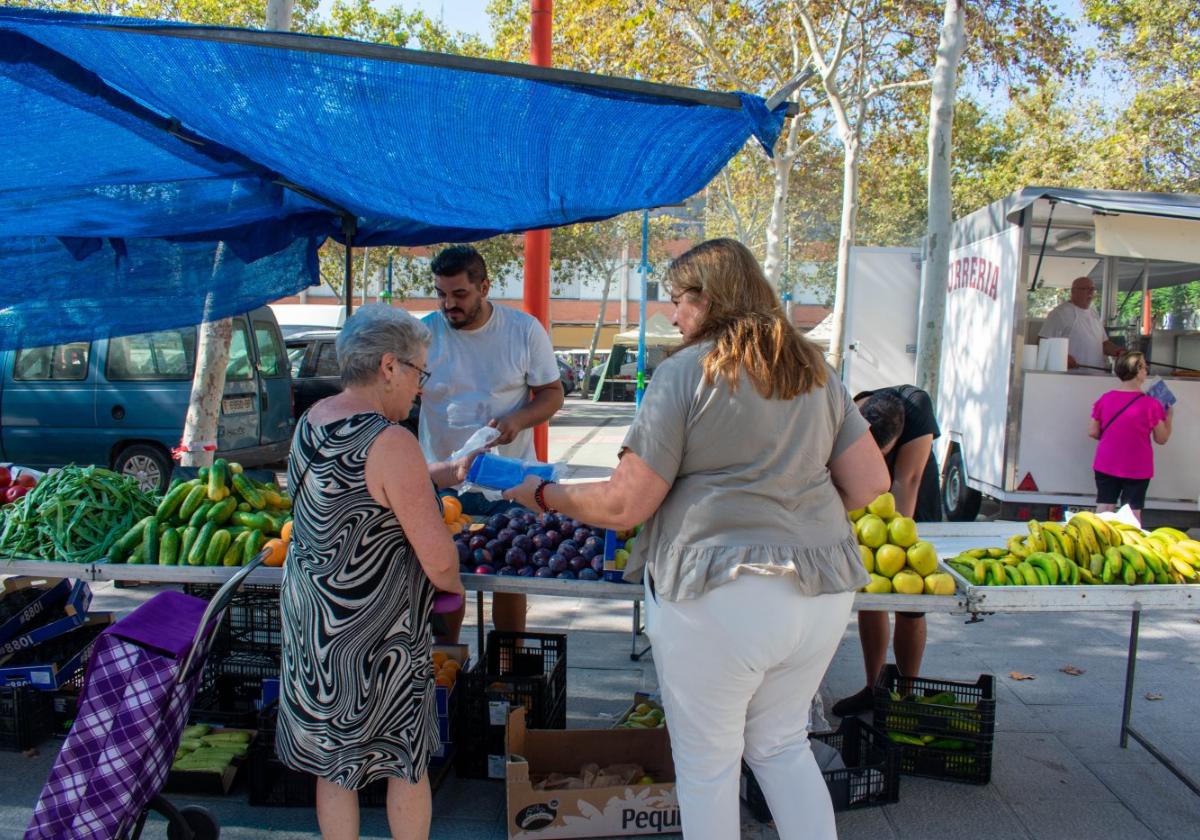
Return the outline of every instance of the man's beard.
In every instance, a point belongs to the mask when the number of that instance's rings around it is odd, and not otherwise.
[[[482,309],[483,302],[481,299],[471,311],[461,310],[463,314],[462,320],[456,321],[451,319],[447,313],[446,317],[448,322],[453,329],[462,329],[474,324]]]

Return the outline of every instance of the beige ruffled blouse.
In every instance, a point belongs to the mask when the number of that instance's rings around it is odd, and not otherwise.
[[[648,569],[658,597],[674,601],[696,598],[741,574],[790,576],[803,594],[812,596],[858,590],[869,581],[846,512],[831,479],[828,463],[869,429],[840,380],[830,369],[826,385],[789,401],[762,398],[745,375],[732,393],[723,380],[705,386],[701,364],[712,345],[706,343],[683,349],[658,366],[622,446],[641,458],[672,487],[658,511],[649,519],[636,541],[624,578],[636,583]]]

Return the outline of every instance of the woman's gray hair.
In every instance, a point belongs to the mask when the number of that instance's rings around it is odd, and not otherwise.
[[[428,327],[405,310],[382,303],[371,303],[358,308],[345,323],[336,340],[336,349],[341,381],[344,386],[371,384],[377,375],[382,355],[389,352],[401,361],[414,362],[420,350],[430,345],[432,336]]]

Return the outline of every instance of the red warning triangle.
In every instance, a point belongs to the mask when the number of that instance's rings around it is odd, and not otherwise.
[[[1037,492],[1039,489],[1030,472],[1027,472],[1025,476],[1019,484],[1017,488],[1018,491],[1033,492]]]

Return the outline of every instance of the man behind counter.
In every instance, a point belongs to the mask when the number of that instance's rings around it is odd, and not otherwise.
[[[1107,339],[1103,325],[1097,312],[1091,307],[1091,302],[1096,293],[1094,282],[1088,276],[1080,276],[1073,281],[1069,299],[1060,304],[1051,311],[1039,333],[1039,339],[1052,338],[1068,338],[1068,369],[1088,371],[1092,369],[1107,370],[1105,356],[1118,356],[1125,352],[1123,348]]]

